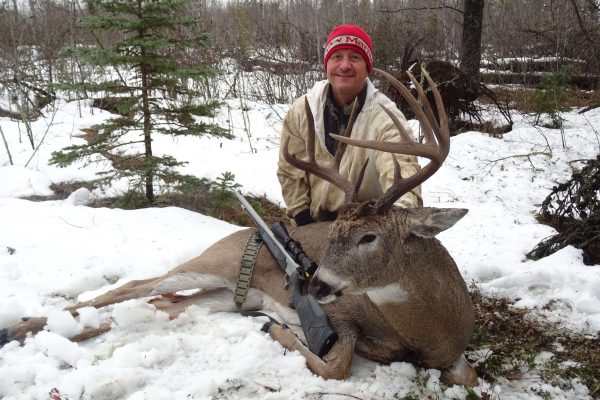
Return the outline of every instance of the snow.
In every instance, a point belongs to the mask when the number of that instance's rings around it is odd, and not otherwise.
[[[411,395],[421,398],[464,399],[468,395],[464,387],[440,385],[438,370],[423,370],[405,362],[382,365],[355,356],[348,381],[326,381],[310,372],[299,354],[287,352],[260,330],[265,319],[244,317],[231,313],[209,314],[206,309],[193,306],[175,320],[141,300],[131,300],[102,309],[84,308],[77,319],[60,310],[78,300],[87,300],[127,282],[160,275],[196,255],[240,227],[176,207],[135,210],[92,208],[86,206],[91,198],[114,194],[127,188],[123,181],[106,190],[77,189],[67,200],[34,202],[18,197],[50,194],[51,182],[92,179],[107,164],[79,164],[61,169],[46,163],[52,151],[80,142],[79,131],[107,118],[110,114],[90,108],[85,102],[60,102],[45,111],[46,118],[33,122],[34,142],[41,145],[34,154],[15,121],[0,119],[15,166],[10,166],[4,148],[0,147],[0,301],[0,327],[7,327],[25,316],[49,316],[47,328],[21,346],[14,341],[0,349],[0,397],[7,399],[121,399],[295,399],[400,398]],[[592,158],[600,152],[599,134],[593,127],[600,126],[600,108],[583,113],[565,112],[564,138],[568,148],[562,148],[561,131],[532,126],[526,115],[515,115],[515,129],[500,140],[478,132],[467,132],[453,138],[450,154],[442,168],[422,188],[427,206],[469,208],[469,213],[453,228],[438,235],[456,261],[467,284],[476,283],[485,294],[518,299],[516,306],[532,309],[533,314],[578,332],[594,335],[600,330],[600,268],[583,264],[581,251],[570,246],[540,261],[527,260],[525,254],[554,230],[537,222],[534,215],[554,184],[568,179],[578,160]],[[155,138],[154,147],[188,163],[182,172],[215,179],[227,170],[233,173],[243,192],[266,196],[278,203],[283,203],[275,174],[281,118],[287,107],[251,102],[246,103],[250,134],[245,131],[239,101],[228,101],[214,121],[234,128],[235,140]],[[544,392],[554,399],[590,399],[586,387],[575,381],[571,390],[543,384],[538,377],[525,375],[522,379],[485,382],[477,389],[503,399],[541,399]],[[64,337],[112,320],[113,329],[98,337],[77,344]],[[540,362],[552,358],[546,353],[538,355]]]

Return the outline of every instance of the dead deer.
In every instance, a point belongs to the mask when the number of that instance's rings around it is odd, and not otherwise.
[[[421,366],[442,370],[442,379],[449,384],[478,385],[477,377],[463,353],[471,338],[474,326],[474,313],[467,288],[452,257],[435,236],[453,225],[465,215],[468,210],[427,208],[405,209],[394,206],[395,200],[436,173],[448,154],[450,142],[447,118],[436,85],[425,75],[435,96],[439,118],[437,122],[420,85],[413,79],[421,105],[404,86],[387,73],[377,70],[406,98],[421,124],[425,139],[423,143],[415,142],[392,113],[385,109],[400,132],[402,140],[397,143],[355,140],[341,135],[334,167],[324,168],[314,161],[314,128],[310,107],[306,111],[312,133],[307,145],[308,161],[299,160],[287,153],[287,143],[283,144],[288,162],[301,169],[325,179],[345,191],[346,204],[333,222],[322,222],[290,229],[291,236],[300,241],[307,254],[320,263],[308,289],[320,302],[339,338],[332,348],[322,359],[311,352],[286,325],[271,324],[268,328],[269,335],[288,350],[297,350],[306,358],[308,369],[325,378],[342,379],[348,378],[354,352],[377,362],[409,361]],[[218,241],[199,256],[156,278],[133,281],[88,301],[79,302],[65,309],[76,316],[79,308],[90,306],[98,308],[131,299],[157,296],[193,289],[202,289],[193,295],[155,298],[153,304],[174,318],[192,304],[202,305],[213,311],[236,311],[233,292],[245,243],[256,229],[250,228],[232,234]],[[350,183],[337,170],[346,145],[360,146],[387,152],[410,154],[426,158],[431,161],[413,176],[402,178],[396,162],[395,183],[379,199],[366,202],[356,202],[360,182]],[[282,271],[264,245],[257,256],[249,294],[243,309],[275,311],[287,324],[298,325],[297,313],[289,307],[290,293],[284,288]],[[24,340],[28,332],[36,333],[45,327],[46,318],[25,318],[19,323],[0,332],[0,341]],[[88,329],[71,340],[81,340],[97,335],[111,328],[109,323],[97,329]]]

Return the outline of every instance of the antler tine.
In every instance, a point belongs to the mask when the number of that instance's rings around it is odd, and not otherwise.
[[[427,101],[421,86],[410,72],[406,71],[413,84],[417,89],[418,94],[421,104],[417,101],[409,90],[400,82],[390,74],[384,71],[378,69],[374,69],[384,77],[392,86],[396,88],[407,102],[412,111],[414,112],[416,117],[421,123],[425,138],[427,142],[431,142],[433,139],[432,127],[427,119],[422,107],[422,104],[427,103]],[[394,121],[395,124],[398,128],[399,124]],[[406,141],[411,136],[407,136]],[[419,87],[422,90],[419,92]],[[414,140],[411,137],[410,140]]]
[[[446,151],[444,158],[449,150],[450,142],[450,135],[449,131],[448,118],[446,113],[444,104],[436,84],[432,79],[427,71],[422,67],[422,73],[425,77],[434,96],[439,119],[437,126],[439,130],[434,130],[436,137],[440,143],[442,148]],[[424,101],[422,101],[428,114],[430,120],[434,122],[436,121],[432,110],[423,92],[422,97]],[[423,91],[422,87],[418,84],[420,98]],[[411,78],[414,82],[414,78],[410,74]]]
[[[343,136],[350,137],[352,130],[353,126],[355,122],[358,109],[358,97],[353,102],[350,117],[346,128]],[[347,144],[339,141],[334,158],[335,156],[335,166],[339,169],[340,162],[343,155],[346,149]]]
[[[346,128],[343,134],[346,137],[350,137],[358,112],[359,103],[357,97],[353,102],[350,117]],[[358,194],[365,172],[368,160],[368,158],[360,171],[354,184],[353,193],[351,198],[346,198],[345,201],[357,201]],[[334,157],[334,167],[336,171],[339,171],[341,160],[347,148],[347,144],[339,141]],[[326,206],[329,195],[330,185],[328,187],[321,203],[320,208],[324,210]]]
[[[305,109],[307,120],[308,128],[309,130],[307,140],[306,148],[306,152],[309,158],[310,163],[316,164],[315,145],[315,139],[316,135],[314,125],[314,117],[310,108],[307,97],[305,99]],[[287,154],[287,142],[284,148]]]
[[[373,140],[359,140],[333,135],[339,141],[352,145],[392,153],[406,154],[423,157],[431,160],[428,164],[414,175],[404,178],[400,175],[400,169],[396,158],[394,156],[394,183],[375,203],[375,207],[380,213],[392,207],[393,203],[400,197],[429,178],[440,168],[448,153],[450,144],[448,122],[444,107],[438,90],[435,84],[428,75],[423,71],[434,95],[439,116],[439,125],[435,118],[434,114],[426,100],[422,86],[409,74],[411,80],[417,89],[421,101],[421,105],[404,85],[388,73],[380,70],[374,69],[393,85],[407,102],[419,121],[425,133],[426,141],[422,143],[415,142],[408,134],[400,122],[389,110],[382,106],[400,133],[401,142],[385,142]]]
[[[437,87],[426,70],[422,66],[421,70],[423,75],[428,82],[434,96],[436,103],[436,109],[441,111],[439,112],[440,122],[438,123],[431,107],[427,99],[422,86],[418,83],[413,75],[407,71],[409,78],[415,87],[417,91],[421,105],[427,116],[427,121],[433,129],[433,133],[440,144],[441,148],[449,149],[449,142],[447,147],[445,141],[449,141],[449,131],[447,117],[445,112],[445,108]],[[434,141],[430,134],[431,131],[426,131],[425,140],[429,142]],[[445,135],[439,133],[443,130],[448,131]]]
[[[295,156],[289,153],[288,147],[289,143],[289,137],[287,137],[282,145],[282,156],[289,164],[299,169],[319,177],[324,180],[329,182],[341,189],[345,195],[345,203],[348,204],[357,200],[361,177],[360,176],[358,185],[354,185],[339,173],[339,162],[337,159],[338,152],[340,161],[346,146],[344,143],[344,148],[336,150],[336,161],[333,167],[327,168],[320,166],[315,159],[315,137],[314,118],[307,99],[305,97],[305,109],[309,131],[306,146],[306,151],[308,155],[309,161],[300,160]]]

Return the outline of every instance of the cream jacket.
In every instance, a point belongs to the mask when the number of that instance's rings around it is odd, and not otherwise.
[[[343,205],[344,199],[343,191],[318,177],[295,168],[284,160],[280,148],[277,175],[282,188],[282,194],[287,207],[287,215],[291,218],[303,210],[310,209],[311,216],[315,221],[319,220],[319,209],[323,203],[325,210],[335,212]],[[325,144],[324,119],[323,115],[329,82],[325,80],[316,83],[308,93],[295,101],[285,117],[281,138],[281,145],[289,136],[288,152],[298,158],[306,160],[306,139],[308,135],[308,127],[304,104],[307,97],[314,117],[317,140],[315,146],[316,160],[320,165],[333,166],[334,158],[328,151]],[[358,196],[359,202],[380,197],[393,183],[394,168],[391,154],[348,145],[340,165],[340,173],[354,183],[365,160],[369,160],[363,181]],[[372,139],[382,141],[399,141],[400,136],[392,121],[379,104],[382,104],[397,114],[399,119],[410,132],[404,116],[390,99],[376,89],[367,78],[367,93],[364,106],[357,117],[350,136],[359,139]],[[397,155],[403,178],[412,175],[420,169],[415,156]],[[423,206],[419,186],[396,201],[397,205],[408,208]]]

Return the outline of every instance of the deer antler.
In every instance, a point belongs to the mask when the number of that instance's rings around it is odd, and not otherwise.
[[[422,73],[427,80],[434,96],[439,117],[439,124],[426,98],[422,87],[416,80],[412,74],[407,73],[418,93],[421,105],[404,85],[387,72],[378,69],[374,69],[393,85],[407,102],[421,124],[424,134],[424,143],[419,143],[414,141],[393,113],[382,105],[383,110],[388,114],[399,131],[401,138],[401,142],[385,142],[373,140],[359,140],[336,135],[331,136],[344,143],[360,147],[393,153],[407,154],[426,158],[430,160],[428,164],[414,175],[406,178],[402,178],[399,165],[395,157],[393,157],[395,167],[394,182],[390,188],[376,201],[374,206],[378,212],[383,212],[391,208],[394,202],[403,195],[429,178],[439,169],[449,152],[450,142],[449,130],[447,117],[443,103],[437,87],[427,72],[422,68]]]
[[[308,161],[301,160],[289,153],[288,149],[289,137],[285,139],[282,145],[283,151],[283,158],[291,165],[306,172],[311,173],[331,183],[341,189],[345,194],[345,203],[348,204],[356,201],[358,197],[358,193],[364,174],[366,167],[366,161],[363,166],[355,184],[353,184],[339,173],[339,168],[341,160],[347,146],[345,142],[340,142],[336,150],[334,165],[329,168],[325,168],[317,163],[315,157],[315,137],[314,118],[307,99],[305,99],[305,109],[309,131],[307,139],[306,152],[309,157]],[[335,135],[337,137],[348,137],[350,134],[355,121],[358,108],[358,103],[355,99],[352,109],[349,121],[343,136]]]

